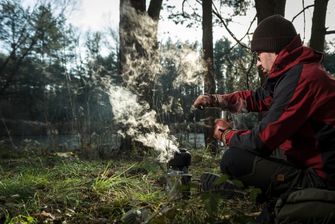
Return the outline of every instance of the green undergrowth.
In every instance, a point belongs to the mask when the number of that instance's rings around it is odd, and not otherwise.
[[[252,193],[257,191],[249,191],[244,199],[229,200],[222,198],[219,194],[211,192],[204,193],[198,190],[198,180],[201,173],[206,172],[218,173],[219,156],[213,157],[204,150],[193,150],[192,155],[192,163],[190,170],[192,181],[187,197],[180,193],[183,189],[178,183],[178,178],[174,179],[177,187],[174,191],[167,187],[166,170],[157,162],[153,156],[147,156],[141,160],[129,158],[125,159],[116,158],[111,160],[82,160],[72,153],[63,153],[23,154],[15,153],[12,157],[8,154],[0,159],[0,223],[8,224],[59,223],[90,223],[216,223],[254,223],[253,213],[258,209],[254,206]]]

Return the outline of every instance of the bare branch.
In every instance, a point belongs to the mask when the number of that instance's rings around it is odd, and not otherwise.
[[[185,2],[188,0],[183,0],[182,5],[182,13],[183,17],[186,17],[185,14],[184,8]]]
[[[250,88],[249,81],[249,77],[251,73],[251,72],[256,60],[256,54],[253,54],[252,56],[252,60],[248,69],[246,73],[246,86],[248,90]]]
[[[291,21],[293,22],[299,15],[303,13],[309,8],[314,7],[314,4],[310,4],[312,5],[309,5],[302,9],[297,15],[293,17]]]
[[[326,31],[325,34],[327,35],[331,34],[335,34],[335,30],[328,30],[330,31]]]
[[[305,10],[303,13],[303,17],[304,23],[303,32],[304,36],[303,37],[303,41],[305,41],[306,35],[306,15]],[[302,2],[303,10],[305,7],[305,0],[302,0]]]
[[[250,24],[245,34],[242,38],[239,39],[239,42],[238,42],[232,46],[229,50],[230,52],[238,43],[239,45],[240,40],[241,41],[248,35],[251,28],[253,24],[256,20],[257,16],[257,14],[256,14]]]
[[[214,3],[213,4],[213,10],[214,8],[213,12],[218,18],[221,22],[225,28],[234,40],[241,46],[247,49],[251,49],[249,47],[244,44],[238,39],[237,38],[233,33],[228,27],[224,20],[218,11]]]
[[[257,16],[257,15],[256,13],[248,28],[246,33],[243,37],[243,38],[248,35],[251,28],[253,24],[256,20]]]

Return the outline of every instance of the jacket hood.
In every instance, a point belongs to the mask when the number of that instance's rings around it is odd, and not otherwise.
[[[298,64],[305,63],[320,63],[323,59],[323,54],[312,49],[307,47],[304,47],[300,38],[300,35],[297,35],[284,49],[280,51],[269,73],[269,78],[274,78],[282,74]]]

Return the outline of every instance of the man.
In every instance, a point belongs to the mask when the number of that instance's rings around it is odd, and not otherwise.
[[[327,188],[335,188],[335,81],[324,69],[321,64],[323,56],[310,48],[302,46],[301,40],[292,23],[279,15],[274,15],[263,20],[255,30],[251,44],[251,50],[259,55],[257,64],[266,75],[266,80],[263,86],[254,91],[240,91],[229,94],[200,95],[194,102],[194,107],[218,107],[231,112],[258,112],[267,111],[260,123],[251,130],[234,130],[230,128],[227,122],[220,120],[215,124],[214,137],[230,147],[224,154],[221,163],[221,170],[246,184],[260,188],[267,198],[277,197],[291,189],[312,187]],[[278,148],[287,156],[287,161],[277,159],[270,156],[273,151]]]

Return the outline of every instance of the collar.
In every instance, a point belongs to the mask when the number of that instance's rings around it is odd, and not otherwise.
[[[270,72],[269,73],[269,78],[273,78],[278,76],[282,74],[290,69],[296,65],[302,63],[313,63],[317,62],[319,63],[322,61],[323,57],[322,53],[316,51],[310,48],[306,47],[304,47],[301,40],[300,35],[297,35],[286,47],[278,53],[276,60],[275,60]]]

